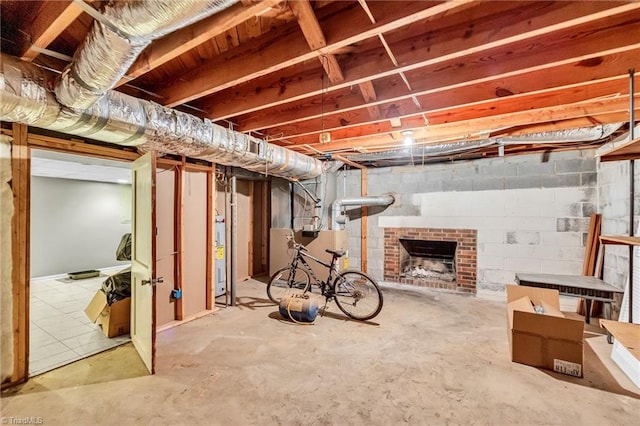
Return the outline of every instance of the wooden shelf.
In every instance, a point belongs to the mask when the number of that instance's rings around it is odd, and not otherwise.
[[[636,139],[623,143],[617,146],[606,152],[599,155],[600,161],[604,162],[609,161],[616,161],[638,159],[640,158],[640,138],[636,138]]]
[[[601,235],[600,238],[601,244],[622,245],[627,245],[640,246],[640,237],[622,236]]]

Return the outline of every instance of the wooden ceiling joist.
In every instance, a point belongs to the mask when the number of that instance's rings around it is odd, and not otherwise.
[[[32,23],[24,32],[26,36],[25,44],[20,55],[23,60],[31,61],[39,55],[41,49],[47,48],[70,24],[82,14],[82,9],[74,2],[70,0],[62,0],[53,2],[45,2]]]
[[[283,0],[263,0],[257,3],[246,5],[239,3],[193,25],[179,30],[171,34],[171,36],[162,38],[152,43],[135,62],[128,71],[127,78],[120,80],[119,85],[136,78],[158,67],[188,51],[200,45],[214,37],[227,31],[247,20],[263,13]]]
[[[452,73],[449,66],[434,66],[425,68],[416,73],[414,94],[424,100],[425,111],[429,111],[493,99],[505,95],[499,91],[515,95],[543,91],[575,85],[579,85],[584,88],[589,85],[580,85],[583,81],[583,72],[588,68],[593,81],[615,78],[624,78],[626,71],[636,63],[640,53],[640,48],[607,55],[600,55],[598,51],[593,57],[568,58],[559,62],[556,67],[552,62],[532,69],[525,64],[525,68],[518,72],[519,60],[514,54],[500,63],[500,69],[505,72],[494,72],[498,65],[469,58],[469,62],[458,63],[462,67]],[[238,127],[241,131],[264,130],[272,128],[280,128],[286,125],[319,118],[323,112],[317,99],[305,99],[285,106],[261,110],[257,113],[236,119]],[[409,100],[411,95],[402,84],[393,84],[392,78],[382,79],[376,91],[377,99],[366,105],[395,105],[401,115],[409,115],[418,112],[414,104]],[[348,121],[353,124],[357,124],[353,111],[363,107],[358,94],[352,94],[345,88],[337,99],[327,95],[326,103],[332,105],[331,109],[324,109],[325,125],[329,127],[332,122]],[[538,54],[530,53],[529,58],[535,64],[549,53],[543,49]],[[562,49],[570,57],[572,49]],[[492,68],[493,74],[487,69]]]
[[[291,36],[282,38],[247,57],[239,57],[226,61],[221,65],[213,62],[204,64],[158,93],[166,100],[162,103],[166,106],[175,106],[240,84],[314,58],[318,55],[317,51],[309,51],[305,38],[293,33]],[[472,0],[457,0],[438,4],[430,8],[425,9],[421,1],[401,7],[388,7],[384,19],[375,24],[371,24],[366,16],[359,20],[349,13],[332,15],[329,24],[337,30],[331,34],[325,31],[328,46],[318,51],[323,54],[330,54],[332,51],[369,38],[380,32],[390,31],[437,14],[463,6]]]
[[[470,35],[465,27],[456,27],[428,38],[420,35],[395,46],[393,51],[402,67],[396,68],[391,61],[381,61],[381,55],[385,55],[383,48],[355,55],[341,65],[346,78],[342,83],[330,85],[328,90],[336,90],[367,81],[386,77],[401,72],[406,72],[451,61],[474,54],[481,61],[494,60],[498,66],[513,55],[503,55],[501,47],[520,42],[521,69],[525,66],[534,67],[548,62],[526,64],[528,53],[532,53],[532,45],[527,41],[532,37],[537,37],[533,48],[537,51],[549,50],[558,57],[564,57],[599,53],[604,54],[616,48],[628,50],[629,39],[622,40],[619,33],[623,32],[640,40],[640,27],[637,11],[629,12],[630,4],[603,11],[598,2],[590,2],[582,7],[573,3],[559,6],[536,19],[531,18],[525,23],[508,16],[504,17],[505,25],[497,33],[492,22],[485,24],[479,23]],[[320,94],[322,89],[305,75],[291,75],[285,79],[288,83],[285,91],[277,81],[272,81],[273,77],[259,78],[248,84],[236,87],[232,90],[218,91],[214,99],[201,101],[198,106],[208,112],[208,116],[215,121],[285,104]],[[593,20],[606,12],[613,14],[603,29],[603,22]],[[572,13],[572,22],[579,20],[584,23],[576,28],[564,21]],[[574,49],[571,53],[562,50],[570,46]],[[494,51],[500,56],[492,57],[488,52]],[[640,3],[635,3],[636,9],[640,9]],[[539,41],[546,34],[546,41]]]

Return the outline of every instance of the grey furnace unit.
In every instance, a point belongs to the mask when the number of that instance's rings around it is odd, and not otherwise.
[[[215,297],[224,295],[226,291],[226,270],[225,247],[225,241],[226,237],[225,228],[225,220],[223,216],[215,216],[215,253],[214,257],[215,273]]]

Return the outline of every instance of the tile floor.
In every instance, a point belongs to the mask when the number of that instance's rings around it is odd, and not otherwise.
[[[107,338],[98,325],[91,323],[83,311],[107,276],[104,272],[98,277],[80,280],[70,280],[65,277],[55,278],[51,277],[31,279],[30,284],[30,343],[29,374],[33,376],[111,348],[130,341],[129,335]],[[125,268],[121,267],[107,272],[112,273]]]

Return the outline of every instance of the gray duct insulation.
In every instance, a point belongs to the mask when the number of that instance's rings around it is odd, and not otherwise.
[[[91,106],[120,80],[139,55],[153,40],[218,12],[234,4],[238,0],[195,0],[147,1],[109,1],[98,16],[80,47],[76,51],[73,60],[61,74],[55,88],[56,96],[59,102],[68,107],[85,110]]]
[[[348,157],[353,161],[368,161],[431,157],[456,154],[491,146],[515,144],[540,143],[587,142],[598,141],[611,135],[621,127],[624,123],[612,123],[614,124],[601,125],[585,128],[580,128],[565,130],[534,133],[526,135],[492,138],[475,141],[461,141],[443,144],[417,146],[413,148],[355,155]],[[418,140],[417,142],[427,142]]]
[[[322,163],[318,160],[239,132],[234,131],[188,114],[111,90],[87,110],[77,110],[60,105],[49,88],[53,87],[56,75],[31,64],[2,53],[0,72],[0,120],[21,123],[36,127],[121,145],[136,146],[142,150],[154,149],[161,153],[183,155],[290,179],[304,179],[316,177],[322,173]]]
[[[336,200],[331,206],[332,222],[331,229],[334,230],[342,229],[341,225],[346,224],[346,216],[341,214],[342,208],[345,206],[387,206],[394,203],[395,199],[392,195],[382,195],[380,196],[371,196],[348,198]]]

